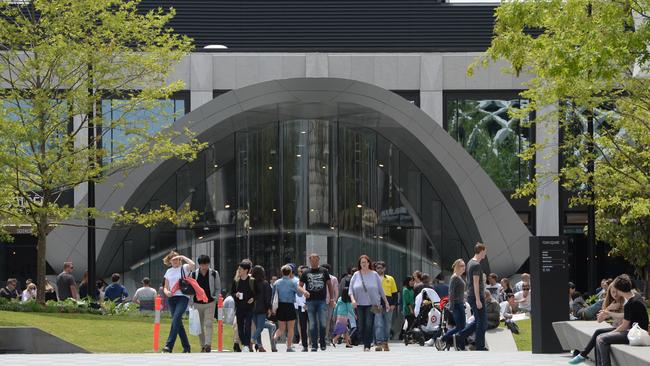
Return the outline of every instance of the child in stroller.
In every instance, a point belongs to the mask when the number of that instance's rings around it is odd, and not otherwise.
[[[404,339],[405,345],[417,343],[422,346],[426,345],[432,345],[436,338],[440,337],[445,331],[445,323],[443,320],[443,314],[441,304],[441,299],[433,289],[425,288],[416,296],[414,311],[416,317],[412,325],[405,321],[404,328],[405,332]]]

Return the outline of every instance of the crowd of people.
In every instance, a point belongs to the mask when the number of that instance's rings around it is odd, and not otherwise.
[[[349,348],[359,345],[366,351],[390,351],[389,341],[393,334],[393,315],[398,308],[406,321],[403,331],[413,324],[418,312],[416,301],[418,294],[432,290],[441,297],[448,297],[453,327],[442,337],[430,340],[425,344],[442,349],[452,347],[465,351],[468,339],[472,341],[474,350],[485,350],[485,331],[498,326],[501,321],[511,324],[515,314],[530,311],[530,275],[524,274],[513,290],[507,279],[500,279],[494,272],[486,276],[480,263],[487,255],[485,244],[477,243],[474,256],[467,264],[460,258],[454,262],[452,276],[447,284],[442,276],[434,277],[418,271],[404,279],[401,292],[384,261],[374,261],[367,255],[360,256],[357,262],[338,278],[332,272],[331,266],[321,263],[319,254],[311,254],[308,258],[309,265],[297,265],[288,258],[278,272],[280,276],[269,275],[263,267],[246,258],[240,262],[228,290],[219,288],[221,275],[210,265],[210,258],[204,255],[198,258],[199,270],[191,259],[172,251],[165,257],[164,262],[169,267],[164,277],[164,290],[172,317],[172,326],[163,352],[172,352],[176,338],[180,338],[183,352],[190,352],[190,347],[182,317],[192,301],[201,316],[201,352],[210,352],[216,298],[222,290],[224,297],[224,321],[234,327],[234,351],[267,352],[262,341],[262,332],[267,329],[270,336],[271,351],[276,352],[278,342],[286,342],[288,352],[296,352],[295,346],[304,352],[315,352],[339,345]]]
[[[165,306],[171,314],[171,328],[162,352],[172,352],[176,338],[180,338],[183,352],[190,352],[190,342],[182,320],[190,305],[197,311],[201,330],[198,335],[202,352],[210,352],[219,295],[224,297],[224,322],[234,327],[234,351],[266,352],[262,339],[263,330],[268,330],[272,352],[277,352],[277,343],[286,342],[288,352],[295,352],[294,344],[304,352],[315,352],[339,345],[348,348],[361,345],[364,351],[390,351],[389,342],[393,335],[393,316],[398,310],[405,320],[400,338],[418,322],[423,295],[434,293],[440,300],[447,326],[439,336],[430,338],[424,344],[441,350],[453,348],[465,351],[469,340],[474,350],[487,350],[484,333],[503,322],[514,332],[519,331],[514,319],[531,311],[531,276],[524,272],[512,287],[508,278],[501,278],[495,273],[484,274],[481,262],[488,253],[485,244],[476,243],[474,255],[466,264],[462,258],[454,261],[448,282],[441,274],[435,277],[417,270],[403,280],[401,292],[384,261],[374,261],[364,254],[337,279],[330,265],[321,263],[319,254],[311,254],[308,258],[309,265],[297,265],[288,258],[278,272],[279,276],[269,274],[262,266],[245,259],[240,262],[228,289],[221,289],[222,279],[207,255],[198,256],[197,263],[173,250],[162,260],[167,267],[160,290],[151,287],[150,279],[145,277],[130,301],[145,311],[153,311],[156,295],[163,295]],[[627,343],[627,332],[635,322],[643,329],[649,328],[645,300],[636,292],[629,276],[621,275],[613,279],[602,279],[594,304],[589,305],[573,283],[569,282],[569,310],[571,319],[591,319],[612,324],[596,331],[585,349],[575,351],[570,364],[583,363],[594,349],[596,365],[610,365],[609,349],[612,344]],[[110,286],[98,279],[93,295],[88,293],[88,277],[86,272],[78,286],[73,275],[74,266],[67,261],[56,279],[56,288],[48,281],[46,285],[46,300],[87,298],[123,302],[129,297],[126,287],[120,284],[121,275],[112,274]],[[18,301],[36,300],[36,284],[27,279],[24,290],[20,291],[17,280],[11,277],[0,291],[0,298]]]

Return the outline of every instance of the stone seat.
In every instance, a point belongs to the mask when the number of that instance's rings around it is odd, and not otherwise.
[[[562,321],[553,323],[553,327],[563,349],[568,351],[573,350],[581,350],[585,348],[595,330],[609,326],[605,323],[599,323],[595,321]],[[648,366],[650,358],[650,347],[641,347],[625,345],[613,345],[611,351],[611,356],[613,365],[622,366]],[[593,361],[594,357],[594,351],[592,351],[589,356]]]

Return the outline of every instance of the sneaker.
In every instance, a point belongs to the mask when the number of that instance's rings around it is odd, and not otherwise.
[[[303,347],[302,350],[302,352],[308,352],[308,348],[307,347]]]
[[[172,351],[169,347],[165,347],[162,349],[162,353],[172,353]]]
[[[430,347],[434,346],[435,341],[434,338],[432,338],[428,340],[424,343],[426,347],[427,346]]]
[[[378,344],[375,348],[375,351],[381,351],[383,350],[381,346],[379,345]]]
[[[239,344],[240,343],[234,343],[233,346],[233,351],[236,352],[242,352],[242,350]]]
[[[568,364],[574,365],[582,363],[586,361],[586,358],[579,354],[567,362],[570,363]]]
[[[295,352],[294,348],[293,347],[289,347],[288,349],[287,347],[287,352]],[[275,351],[277,351],[276,349]]]
[[[206,345],[205,348],[205,352],[207,353],[211,353],[211,347],[210,345]]]
[[[185,350],[184,348],[182,353],[191,353],[191,352],[190,348],[186,348]]]
[[[311,352],[317,352],[318,350],[318,348],[313,348],[312,347]]]
[[[326,346],[324,345],[323,345],[320,347],[321,351],[325,351],[326,350]]]
[[[389,344],[388,346],[388,342],[384,342],[382,346],[383,347],[383,351],[386,351],[384,352],[390,351]]]

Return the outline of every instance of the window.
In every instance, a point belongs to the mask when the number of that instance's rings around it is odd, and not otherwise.
[[[185,93],[178,93],[170,99],[161,100],[152,108],[126,111],[124,108],[127,104],[125,99],[104,99],[101,103],[101,109],[103,118],[105,122],[103,128],[108,130],[102,131],[102,144],[107,154],[107,162],[118,160],[129,144],[132,133],[128,129],[146,129],[149,134],[154,134],[169,126],[184,115],[189,112],[189,96]],[[123,118],[127,123],[115,128],[110,127],[112,122]],[[128,105],[130,109],[134,105]]]
[[[523,151],[533,142],[529,128],[521,125],[519,120],[510,116],[508,111],[512,108],[518,108],[526,105],[529,101],[518,98],[515,92],[511,96],[503,97],[486,95],[458,94],[446,95],[446,128],[449,134],[465,148],[487,173],[501,190],[508,191],[513,191],[529,179],[532,173],[532,162],[523,161],[518,155]]]

